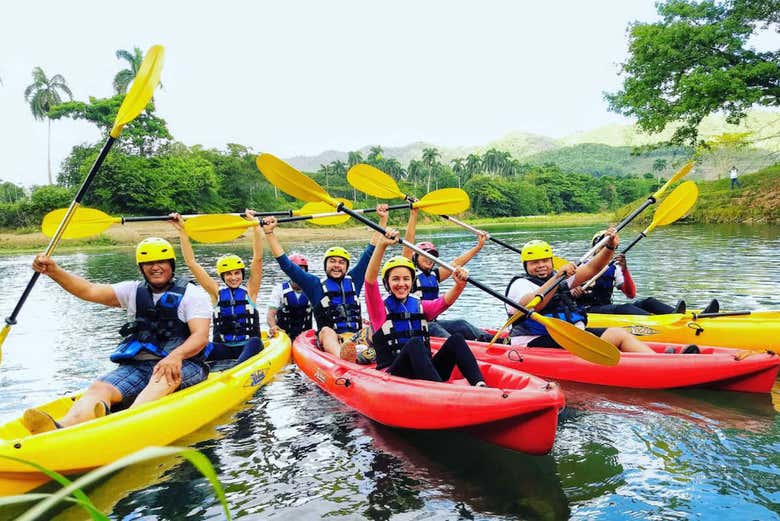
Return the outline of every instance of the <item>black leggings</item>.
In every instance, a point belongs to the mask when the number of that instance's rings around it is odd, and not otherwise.
[[[475,358],[461,334],[454,334],[447,339],[435,356],[431,357],[431,352],[420,337],[411,338],[403,347],[399,354],[386,371],[393,375],[413,379],[422,379],[432,381],[448,381],[456,365],[467,380],[472,385],[484,380]]]

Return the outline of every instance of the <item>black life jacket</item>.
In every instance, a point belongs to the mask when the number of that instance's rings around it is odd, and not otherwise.
[[[240,286],[234,289],[227,287],[220,289],[218,295],[217,309],[213,319],[213,337],[215,341],[227,344],[235,344],[244,343],[252,337],[260,337],[260,326],[259,313],[255,305],[249,297],[246,288]]]
[[[582,306],[599,306],[612,304],[615,280],[616,267],[614,264],[610,264],[603,274],[599,277],[589,291],[582,297],[577,300]]]
[[[120,334],[125,337],[116,350],[110,357],[111,361],[120,363],[134,359],[143,352],[146,356],[150,354],[157,358],[163,358],[187,339],[191,333],[187,323],[178,318],[178,309],[187,287],[189,280],[173,278],[171,287],[162,294],[155,304],[152,289],[147,283],[137,286],[135,298],[135,319],[125,324],[120,330]]]
[[[544,309],[539,312],[543,315],[560,319],[573,324],[580,322],[587,324],[587,315],[584,309],[576,304],[571,294],[567,280],[563,278],[558,285],[557,289]],[[510,332],[510,336],[535,336],[548,334],[546,328],[540,323],[532,318],[523,317],[513,323]],[[505,295],[509,294],[510,289],[515,280],[523,278],[528,280],[541,287],[557,273],[553,272],[549,277],[543,279],[526,274],[514,276],[506,288]]]
[[[356,332],[361,329],[362,321],[360,303],[351,276],[347,275],[339,281],[327,277],[321,281],[324,297],[314,306],[313,311],[319,331],[326,326],[334,329],[335,333]]]
[[[282,305],[277,312],[277,322],[278,326],[286,331],[291,339],[296,338],[301,332],[312,328],[312,307],[306,295],[301,291],[297,296],[289,280],[282,284]]]
[[[423,313],[422,302],[419,298],[409,295],[403,303],[392,295],[384,299],[386,314],[386,319],[379,330],[373,334],[373,344],[376,351],[377,363],[377,369],[381,369],[392,364],[405,344],[413,337],[421,337],[425,343],[430,348],[430,338],[427,322]]]
[[[440,290],[439,281],[439,272],[438,268],[434,268],[427,273],[417,269],[413,293],[418,294],[422,300],[435,300],[439,295]]]

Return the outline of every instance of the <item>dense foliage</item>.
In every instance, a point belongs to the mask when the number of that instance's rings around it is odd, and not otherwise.
[[[611,109],[622,114],[636,117],[639,126],[649,132],[660,132],[669,124],[679,121],[683,123],[674,133],[673,142],[695,144],[698,140],[698,126],[704,117],[716,111],[726,112],[728,123],[738,123],[754,105],[780,106],[780,50],[760,51],[753,48],[755,35],[768,31],[776,32],[780,18],[780,0],[665,0],[656,5],[662,20],[654,23],[635,23],[630,29],[629,59],[622,66],[624,81],[622,91],[607,96]]]

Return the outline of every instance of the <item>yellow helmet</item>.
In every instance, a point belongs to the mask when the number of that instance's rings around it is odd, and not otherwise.
[[[394,268],[399,267],[404,267],[410,270],[414,279],[416,271],[414,265],[411,260],[404,256],[395,256],[386,261],[382,268],[381,273],[383,280],[388,272]]]
[[[217,259],[216,264],[216,269],[218,274],[221,275],[224,273],[235,270],[241,269],[241,270],[245,269],[245,265],[242,259],[236,255],[232,254],[228,254],[230,255],[225,255]]]
[[[136,260],[138,264],[162,260],[170,260],[175,262],[175,252],[172,246],[167,240],[156,237],[149,237],[140,242],[137,246],[136,251]]]
[[[333,257],[340,257],[345,259],[349,265],[351,259],[349,253],[342,247],[335,246],[330,248],[325,252],[324,259],[324,264],[326,264],[328,258]]]
[[[602,230],[595,233],[592,238],[592,246],[595,246],[597,242],[599,242],[606,234],[607,230]]]
[[[525,262],[533,260],[544,259],[553,257],[553,252],[551,247],[547,242],[539,240],[533,240],[528,242],[522,247],[521,254],[521,261]]]

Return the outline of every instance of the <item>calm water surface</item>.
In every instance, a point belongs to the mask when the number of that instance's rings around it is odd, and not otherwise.
[[[179,442],[201,449],[214,462],[235,517],[247,519],[711,519],[779,519],[780,513],[780,423],[776,411],[780,397],[778,385],[771,397],[699,390],[668,392],[629,391],[564,383],[568,406],[561,416],[555,448],[548,457],[530,457],[491,446],[460,434],[399,431],[369,421],[330,398],[291,365],[273,383],[260,390],[249,403]],[[630,253],[629,264],[640,295],[661,297],[672,303],[684,297],[690,307],[700,307],[716,296],[725,309],[779,309],[780,227],[714,226],[677,226],[658,230]],[[0,370],[0,420],[8,420],[24,408],[82,387],[113,366],[108,359],[124,317],[122,312],[78,301],[47,280],[40,280],[3,347],[3,364]],[[89,491],[94,501],[115,519],[222,519],[222,512],[206,480],[188,465],[173,457],[124,470]],[[58,255],[62,266],[100,283],[136,277],[131,248],[107,252]],[[588,249],[592,226],[533,230],[492,229],[505,241],[519,246],[533,238],[546,238],[558,254],[574,260]],[[520,266],[517,255],[490,242],[469,266],[475,278],[501,291]],[[0,255],[0,314],[8,315],[29,278],[32,255]],[[475,288],[468,288],[448,316],[465,317],[481,326],[495,326],[505,318],[499,305]],[[419,236],[436,241],[444,258],[452,259],[474,243],[473,237],[453,227]],[[268,253],[260,302],[283,277]],[[325,244],[286,244],[309,256],[316,273]],[[199,260],[210,267],[225,247],[197,246]],[[59,512],[57,519],[84,519],[79,510]],[[363,243],[345,243],[356,258]],[[623,233],[626,243],[639,230]],[[234,252],[248,256],[249,247]]]

